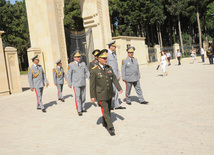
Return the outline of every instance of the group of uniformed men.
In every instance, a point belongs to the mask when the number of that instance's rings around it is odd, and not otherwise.
[[[86,90],[86,76],[90,81],[90,94],[92,103],[98,102],[98,104],[101,108],[103,119],[102,123],[104,127],[106,127],[111,135],[115,135],[115,130],[113,125],[111,121],[111,110],[116,109],[127,109],[121,106],[118,95],[122,93],[123,91],[119,83],[121,78],[118,66],[116,51],[116,42],[114,41],[108,44],[109,49],[97,50],[99,49],[94,50],[92,54],[93,54],[95,58],[89,65],[89,71],[85,63],[81,61],[81,55],[79,50],[77,50],[72,54],[74,61],[68,65],[68,75],[67,77],[62,67],[62,63],[60,58],[56,63],[57,65],[53,70],[53,75],[54,83],[57,87],[58,93],[58,99],[63,102],[65,101],[62,94],[64,79],[68,82],[68,85],[71,89],[73,85],[75,97],[75,102],[78,115],[81,116],[83,112],[87,112],[85,108]],[[126,103],[131,106],[131,101],[130,94],[132,86],[133,85],[139,98],[140,104],[147,104],[148,102],[144,99],[140,85],[140,76],[139,67],[137,59],[133,57],[135,49],[132,45],[126,49],[128,54],[126,59],[122,60],[122,79],[126,85]],[[28,79],[31,90],[36,92],[37,102],[37,109],[41,109],[42,112],[46,112],[45,108],[42,102],[42,97],[44,82],[48,85],[50,85],[41,66],[37,64],[39,63],[38,54],[32,58],[33,64],[28,70]]]

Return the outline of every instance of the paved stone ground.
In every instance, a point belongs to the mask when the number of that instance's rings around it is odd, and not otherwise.
[[[190,59],[182,59],[182,66],[177,66],[175,61],[167,69],[169,74],[166,78],[161,76],[161,70],[156,70],[157,65],[153,64],[149,66],[140,66],[142,76],[141,80],[141,84],[146,100],[150,101],[149,105],[140,105],[133,88],[132,93],[133,104],[129,107],[123,100],[125,96],[124,93],[120,96],[123,106],[128,108],[125,110],[113,110],[112,117],[116,131],[116,136],[112,137],[101,124],[101,109],[90,103],[89,91],[87,86],[87,99],[86,104],[88,111],[83,117],[77,116],[73,94],[73,89],[68,88],[66,84],[63,93],[66,99],[64,103],[57,101],[57,92],[55,87],[51,87],[45,88],[43,100],[47,109],[46,115],[40,111],[36,110],[36,98],[35,93],[25,89],[23,93],[0,97],[0,154],[93,154],[121,154],[125,155],[154,154],[193,154],[208,155],[214,154],[214,66],[208,65],[208,59],[203,65],[198,58],[195,64],[192,64]],[[22,75],[23,87],[28,87],[27,77]],[[121,82],[122,87],[125,91],[125,84]]]

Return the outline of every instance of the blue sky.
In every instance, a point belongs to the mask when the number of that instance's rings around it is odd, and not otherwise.
[[[10,1],[11,3],[12,4],[16,3],[14,2],[17,1],[21,1],[23,0],[10,0]],[[9,0],[6,0],[8,1],[9,1]]]

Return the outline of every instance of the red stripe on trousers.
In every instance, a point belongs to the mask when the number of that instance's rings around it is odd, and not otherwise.
[[[78,108],[76,95],[74,86],[73,88],[75,96],[75,100],[77,112],[78,114]]]
[[[61,98],[59,96],[59,89],[57,84],[58,96],[61,100]]]
[[[126,84],[126,92],[125,90],[126,101],[127,103],[127,82],[125,82]]]
[[[100,100],[99,102],[102,108],[102,113],[105,120],[106,125],[107,124],[107,127],[109,130],[107,122],[106,121],[104,113],[104,109]]]
[[[41,106],[39,102],[37,90],[36,92],[36,88],[34,88],[37,98],[37,101],[41,109]]]

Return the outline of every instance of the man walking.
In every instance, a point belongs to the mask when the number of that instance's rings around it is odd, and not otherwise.
[[[108,54],[107,52],[108,57],[107,60],[107,64],[112,67],[114,73],[118,81],[120,81],[120,73],[118,67],[117,59],[116,50],[116,45],[115,41],[113,41],[107,44],[109,47]],[[114,99],[112,103],[112,109],[126,109],[126,108],[121,106],[119,100],[118,96],[118,92],[114,84],[113,85],[113,89],[115,93]]]
[[[94,60],[90,62],[89,66],[89,70],[90,70],[95,66],[98,64],[98,60],[97,55],[100,51],[99,49],[95,49],[92,53],[94,56]]]
[[[39,65],[39,60],[38,55],[37,55],[32,58],[32,62],[33,62],[32,66],[28,68],[28,80],[30,87],[31,91],[35,91],[37,99],[37,110],[41,109],[44,114],[46,111],[44,105],[43,107],[42,99],[43,89],[45,85],[44,82],[45,82],[48,87],[49,83],[47,79],[43,69],[41,65]]]
[[[112,68],[108,65],[107,64],[107,49],[104,49],[98,54],[98,58],[99,64],[92,68],[90,76],[90,87],[91,101],[94,103],[96,99],[100,103],[103,116],[103,120],[102,123],[105,128],[106,126],[111,135],[115,135],[115,130],[111,120],[111,107],[112,97],[114,96],[113,85],[114,84],[116,88],[119,92],[120,94],[122,93],[122,89],[114,73]]]
[[[176,57],[178,61],[178,65],[181,65],[181,62],[182,54],[178,48],[176,55]]]
[[[201,46],[200,49],[200,51],[202,62],[205,62],[204,58],[204,54],[205,54],[204,50]]]
[[[64,79],[67,81],[67,78],[62,66],[61,59],[60,59],[56,62],[57,65],[58,66],[53,69],[53,77],[54,83],[57,87],[58,93],[58,100],[61,100],[62,102],[66,102],[65,101],[62,94],[63,89]]]
[[[212,50],[211,46],[207,49],[206,54],[207,52],[207,56],[209,60],[210,64],[213,64],[213,54],[214,54]]]
[[[133,85],[139,98],[140,103],[142,104],[146,104],[149,102],[145,101],[145,100],[143,96],[140,84],[140,76],[139,67],[137,59],[133,57],[134,55],[135,48],[133,46],[129,46],[131,47],[127,48],[128,56],[126,59],[122,60],[122,78],[125,83],[126,83],[126,103],[130,105],[131,105],[131,101],[130,94],[132,86]]]
[[[86,90],[86,77],[89,79],[90,74],[87,67],[84,62],[81,62],[81,55],[79,51],[80,50],[76,50],[73,54],[74,61],[68,65],[68,85],[71,89],[73,84],[73,86],[75,97],[76,108],[79,116],[83,116],[82,115],[83,112],[87,112],[85,109]]]

